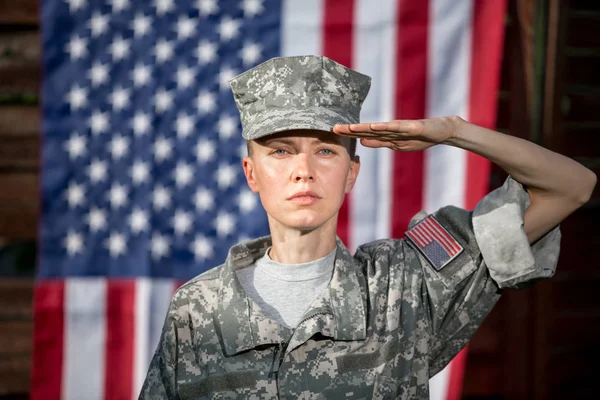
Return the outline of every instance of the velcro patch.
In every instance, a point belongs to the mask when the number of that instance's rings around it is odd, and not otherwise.
[[[431,215],[426,218],[407,231],[405,235],[418,249],[421,253],[438,272],[459,255],[464,249],[446,229]]]

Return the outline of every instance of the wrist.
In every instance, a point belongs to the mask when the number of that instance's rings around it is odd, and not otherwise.
[[[448,139],[444,141],[444,144],[454,146],[459,146],[459,144],[463,138],[464,126],[469,123],[458,116],[451,116],[447,117],[450,123],[450,130]]]

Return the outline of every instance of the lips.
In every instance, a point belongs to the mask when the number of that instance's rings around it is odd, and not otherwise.
[[[298,192],[288,198],[289,201],[299,206],[308,206],[313,204],[317,202],[321,197],[315,193],[310,191],[301,191],[303,192]]]
[[[311,198],[320,199],[321,197],[315,193],[311,191],[301,191],[303,192],[298,192],[287,199],[290,200],[298,198]]]

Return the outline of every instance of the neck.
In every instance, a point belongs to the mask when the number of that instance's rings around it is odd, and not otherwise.
[[[336,246],[336,236],[337,214],[332,220],[320,227],[310,231],[301,231],[285,227],[274,221],[269,220],[270,226],[272,242],[272,246],[269,255],[272,260],[284,264],[298,264],[313,261],[324,257],[333,251]]]

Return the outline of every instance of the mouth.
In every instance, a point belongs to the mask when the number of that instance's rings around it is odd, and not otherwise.
[[[312,204],[318,201],[321,197],[315,193],[310,191],[305,191],[301,192],[298,192],[288,198],[288,200],[296,204],[303,205],[307,205]]]

